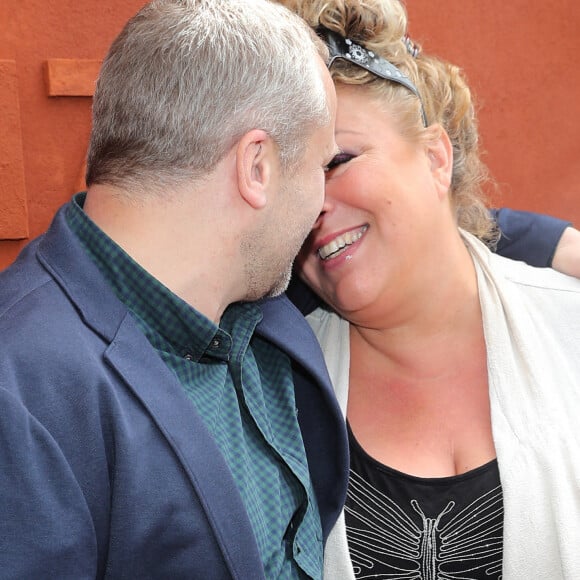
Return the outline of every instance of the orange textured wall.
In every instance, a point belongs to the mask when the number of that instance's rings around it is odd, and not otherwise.
[[[13,82],[16,92],[6,89],[6,73],[0,80],[0,200],[0,268],[10,263],[27,239],[18,239],[22,234],[9,231],[3,221],[14,220],[13,205],[22,201],[11,192],[24,187],[26,198],[25,212],[28,240],[46,229],[56,209],[70,197],[79,181],[90,127],[90,97],[63,96],[48,97],[45,67],[50,59],[102,59],[109,45],[127,19],[144,4],[144,0],[49,0],[0,0],[0,74],[7,68],[14,67]],[[9,124],[10,135],[6,134],[6,119],[11,120]],[[11,134],[19,129],[22,133],[15,137]]]
[[[575,0],[545,0],[539,4],[524,0],[439,0],[407,0],[411,33],[425,48],[459,64],[464,69],[479,100],[481,133],[488,163],[502,187],[502,196],[496,199],[496,204],[550,213],[580,223],[580,164],[576,159],[580,150],[575,133],[580,119],[580,67],[576,61],[580,46],[580,4]],[[145,2],[141,0],[50,0],[0,0],[0,269],[10,263],[24,244],[45,229],[58,206],[67,201],[79,185],[90,125],[90,98],[85,96],[49,96],[46,74],[47,62],[55,63],[55,59],[76,59],[80,64],[101,59],[124,22]]]
[[[408,0],[406,5],[410,21],[410,34],[418,38],[426,48],[462,67],[477,97],[482,141],[486,153],[485,160],[501,187],[501,195],[494,200],[496,204],[547,213],[571,220],[580,228],[580,146],[578,136],[580,125],[580,66],[577,61],[580,50],[580,3],[576,0],[544,0],[537,2],[526,0],[442,0],[435,2],[424,0]]]

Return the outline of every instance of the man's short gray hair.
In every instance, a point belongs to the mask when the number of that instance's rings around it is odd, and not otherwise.
[[[316,54],[326,60],[326,50],[300,18],[268,0],[152,0],[130,20],[113,43],[101,69],[93,101],[93,122],[87,166],[87,183],[138,187],[176,183],[203,176],[212,170],[242,135],[252,129],[264,129],[277,142],[283,167],[289,169],[303,157],[306,141],[315,129],[328,122],[330,113]]]

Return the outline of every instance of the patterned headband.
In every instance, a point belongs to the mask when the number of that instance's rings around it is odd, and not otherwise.
[[[410,79],[394,65],[387,60],[377,55],[373,52],[333,31],[321,26],[317,30],[318,34],[324,39],[330,51],[330,59],[328,63],[329,70],[335,60],[339,59],[343,59],[361,67],[379,77],[386,80],[397,83],[405,87],[417,97],[421,104],[421,113],[424,126],[428,126],[427,119],[419,91]]]
[[[408,52],[413,58],[417,58],[420,53],[420,47],[412,40],[408,34],[405,34],[402,40],[406,47]]]

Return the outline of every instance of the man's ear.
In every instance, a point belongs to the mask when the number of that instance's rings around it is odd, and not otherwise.
[[[245,133],[238,143],[236,151],[236,167],[239,193],[248,204],[255,209],[262,209],[268,201],[268,192],[271,188],[271,181],[275,178],[276,168],[278,161],[277,147],[271,137],[263,130],[255,129]]]
[[[449,137],[446,131],[440,126],[436,126],[432,128],[434,134],[427,144],[427,152],[430,164],[431,171],[437,183],[441,189],[441,195],[447,195],[451,183],[453,168],[453,148]]]

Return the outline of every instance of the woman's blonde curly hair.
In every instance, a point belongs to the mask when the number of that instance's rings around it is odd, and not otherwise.
[[[405,41],[408,21],[405,8],[399,0],[275,0],[299,15],[314,29],[322,26],[352,40],[391,62],[409,77],[418,89],[429,124],[439,123],[446,131],[452,143],[454,160],[450,196],[458,226],[470,232],[492,246],[496,241],[499,233],[485,203],[484,184],[496,187],[480,157],[478,128],[471,92],[459,67],[422,52],[415,58],[410,52]],[[410,91],[398,84],[386,81],[343,59],[337,59],[332,66],[331,73],[335,82],[353,85],[364,85],[371,95],[383,103],[396,120],[402,135],[410,139],[426,139],[431,133],[424,128],[421,116],[421,103]]]

